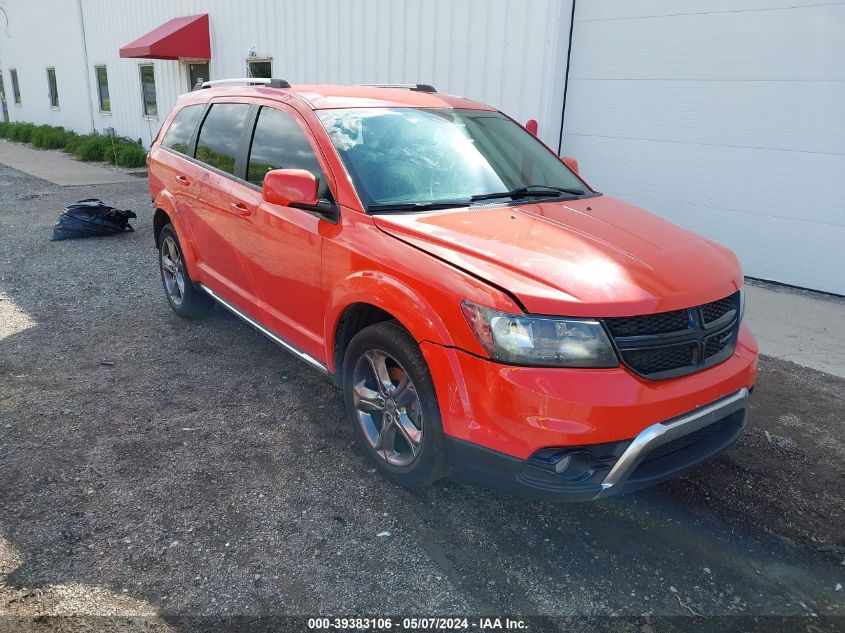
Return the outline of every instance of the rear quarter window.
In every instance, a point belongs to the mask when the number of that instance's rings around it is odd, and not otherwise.
[[[204,109],[204,104],[198,104],[185,107],[177,113],[166,133],[162,141],[163,146],[178,152],[185,154],[190,154],[189,144],[195,128]]]

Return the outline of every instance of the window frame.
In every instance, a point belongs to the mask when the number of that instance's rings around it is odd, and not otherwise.
[[[50,109],[55,110],[60,110],[60,103],[58,87],[57,75],[55,67],[51,66],[52,67],[46,67],[47,80],[48,84],[48,97],[50,105]],[[55,90],[54,92],[53,85],[55,85]],[[51,80],[51,72],[52,74],[52,83]]]
[[[142,118],[154,120],[158,120],[158,104],[156,80],[155,65],[152,63],[138,63],[138,75],[141,100],[141,114]],[[148,67],[151,68],[153,73],[152,78],[153,88],[155,100],[155,108],[156,112],[154,114],[150,114],[147,109],[147,103],[145,97],[144,90],[143,69]]]
[[[246,58],[247,74],[248,77],[255,77],[252,71],[251,65],[254,63],[269,63],[270,67],[269,78],[272,78],[273,70],[273,57],[256,57],[252,58]]]
[[[12,87],[13,99],[13,104],[16,106],[22,106],[22,101],[20,91],[19,80],[17,70],[17,68],[9,68],[10,76],[10,82]]]
[[[110,99],[110,93],[108,77],[107,64],[97,64],[99,65],[94,65],[95,77],[97,84],[97,90],[99,113],[105,115],[111,115],[112,113]],[[108,103],[109,101],[108,109],[103,109],[103,101],[102,86],[99,79],[99,69],[103,69],[105,73],[105,86],[108,93]]]
[[[330,196],[329,200],[334,206],[334,213],[330,215],[317,210],[307,209],[297,209],[336,225],[340,220],[341,210],[337,198],[334,173],[327,157],[317,140],[312,127],[298,111],[277,101],[249,98],[227,97],[216,97],[203,104],[191,104],[185,105],[200,105],[204,108],[194,129],[189,144],[190,155],[183,154],[158,142],[158,147],[194,164],[239,184],[260,192],[263,188],[246,180],[249,156],[260,109],[264,107],[271,107],[291,116],[300,127],[308,140],[320,166]],[[223,103],[245,104],[250,106],[241,136],[238,142],[234,173],[224,171],[197,159],[196,154],[200,132],[213,105]]]

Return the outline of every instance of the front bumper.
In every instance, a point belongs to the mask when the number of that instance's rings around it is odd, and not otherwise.
[[[720,364],[682,377],[664,380],[646,380],[621,367],[610,369],[531,368],[507,366],[457,350],[422,341],[420,346],[431,371],[440,405],[447,455],[455,478],[484,486],[509,489],[526,496],[543,499],[584,500],[635,490],[680,475],[711,459],[735,441],[744,426],[746,402],[758,374],[757,343],[748,328],[741,326],[734,354]],[[555,471],[562,458],[576,450],[575,459],[591,463],[590,468],[571,477]]]
[[[681,476],[713,458],[735,442],[745,425],[749,389],[743,388],[733,394],[683,415],[647,427],[632,440],[577,447],[541,450],[526,461],[450,437],[446,437],[446,450],[453,476],[459,480],[484,487],[499,489],[533,499],[557,501],[587,501],[630,492]],[[568,464],[573,464],[572,456],[585,456],[581,466],[562,470],[558,465],[568,459]]]

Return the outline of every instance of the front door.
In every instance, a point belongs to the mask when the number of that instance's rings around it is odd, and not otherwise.
[[[235,182],[230,193],[243,206],[242,215],[232,218],[231,239],[237,246],[240,269],[241,289],[262,312],[262,321],[275,332],[307,353],[319,359],[324,356],[323,317],[321,290],[321,225],[327,221],[307,211],[268,203],[263,200],[260,188],[266,173],[271,169],[290,168],[307,169],[323,180],[323,170],[297,113],[277,103],[260,107],[247,160],[247,183]]]

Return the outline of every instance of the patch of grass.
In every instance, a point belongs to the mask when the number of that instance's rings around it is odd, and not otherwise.
[[[74,133],[69,133],[63,148],[66,153],[73,154],[75,155],[77,149],[85,137],[84,136],[80,136]]]
[[[33,133],[36,128],[34,125],[27,123],[12,123],[11,126],[8,138],[11,140],[21,142],[30,142]]]
[[[91,134],[82,137],[74,152],[74,156],[80,160],[94,162],[108,161],[113,160],[111,139],[97,135]]]
[[[44,149],[60,149],[80,160],[95,162],[106,162],[125,167],[143,167],[146,162],[146,152],[140,143],[125,137],[108,137],[95,134],[79,135],[62,127],[16,122],[0,122],[0,137],[15,141],[31,143],[34,147]]]
[[[55,127],[43,125],[37,127],[33,130],[30,142],[34,147],[44,149],[60,149],[64,148],[71,133],[60,127]]]
[[[144,167],[146,163],[146,158],[147,152],[140,145],[133,143],[121,144],[117,151],[117,165],[125,167]]]

